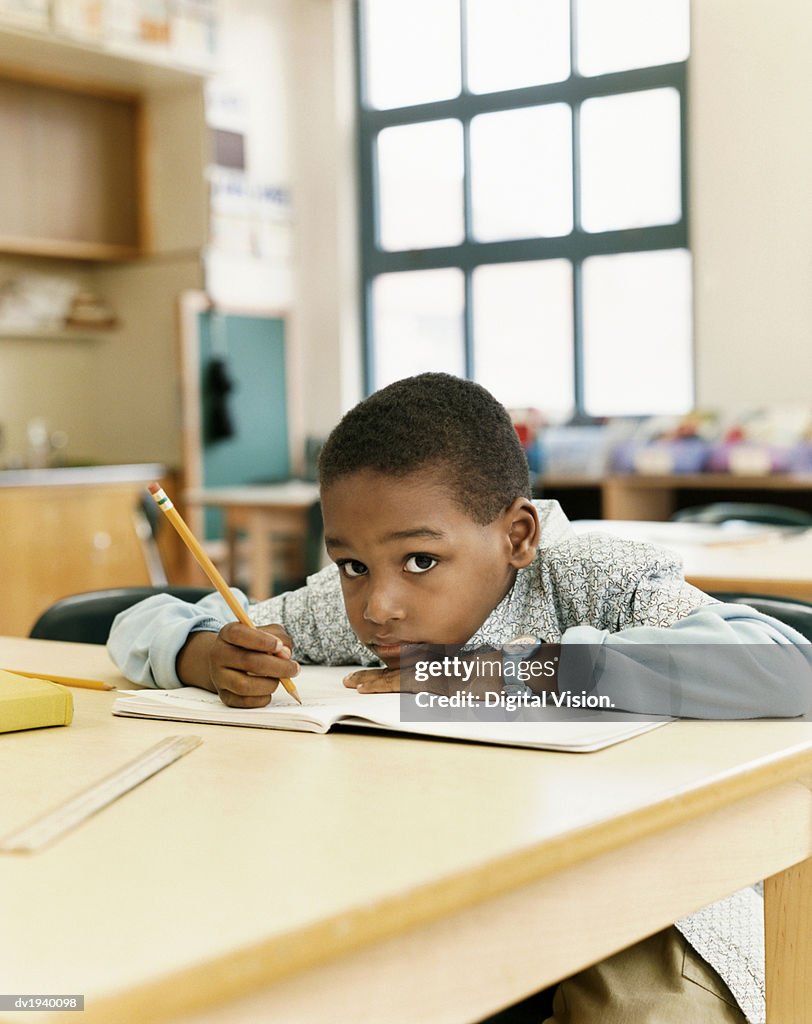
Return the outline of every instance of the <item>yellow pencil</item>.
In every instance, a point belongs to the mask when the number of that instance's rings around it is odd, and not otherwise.
[[[112,685],[100,680],[87,679],[61,676],[47,673],[37,673],[15,669],[5,670],[28,678],[41,679],[73,687],[84,688],[98,690],[111,690],[115,688]]]
[[[257,628],[235,597],[219,572],[160,485],[154,482],[148,488],[150,494],[175,528],[191,553],[240,622],[252,628]],[[289,679],[283,678],[279,680],[287,692],[301,705],[302,702],[294,683]]]

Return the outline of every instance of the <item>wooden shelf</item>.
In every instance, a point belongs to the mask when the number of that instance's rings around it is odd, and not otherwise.
[[[147,255],[199,250],[207,241],[208,195],[204,173],[208,142],[205,124],[204,80],[213,69],[178,65],[171,51],[155,53],[75,41],[66,36],[0,26],[0,135],[5,140],[4,159],[0,163],[0,254],[109,264],[135,260]]]
[[[551,475],[546,473],[536,477],[536,485],[540,488],[589,488],[593,487],[600,488],[605,478],[599,475],[569,474],[556,473]]]
[[[70,81],[80,84],[114,88],[138,93],[179,89],[200,83],[214,72],[214,64],[185,60],[173,51],[143,46],[123,46],[115,43],[102,45],[73,39],[65,34],[46,33],[0,24],[0,66],[6,70],[33,73],[42,81],[44,69],[65,88]]]
[[[802,474],[781,473],[753,475],[742,475],[731,473],[699,473],[693,474],[651,475],[643,474],[627,474],[608,477],[607,481],[626,488],[653,489],[696,489],[725,490],[748,489],[773,490],[812,489],[812,473]]]
[[[595,477],[556,475],[541,475],[534,480],[534,488],[545,497],[556,497],[573,518],[600,518],[626,520],[667,520],[678,507],[684,506],[685,491],[696,504],[727,500],[732,492],[743,496],[736,499],[789,504],[812,511],[812,473],[747,475],[712,473],[662,475],[628,474]],[[598,492],[599,502],[584,503],[580,494],[589,488]]]
[[[12,329],[0,328],[0,340],[52,340],[56,341],[77,340],[99,340],[111,337],[117,333],[119,329],[115,327],[108,328],[86,327],[72,327],[70,328],[35,329]]]
[[[116,262],[134,260],[142,255],[141,249],[135,246],[73,240],[38,238],[27,238],[20,236],[4,236],[0,234],[0,253],[11,255],[39,256],[49,258],[83,260],[105,262]]]

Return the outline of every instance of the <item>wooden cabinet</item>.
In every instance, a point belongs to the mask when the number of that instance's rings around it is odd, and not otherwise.
[[[204,173],[207,151],[203,90],[205,71],[174,66],[164,60],[136,59],[45,34],[28,33],[0,26],[0,136],[5,140],[0,165],[0,253],[100,261],[129,259],[148,254],[200,249],[207,239],[208,199]]]
[[[0,634],[26,636],[38,615],[57,599],[72,593],[109,587],[150,584],[147,565],[134,520],[138,500],[146,484],[161,474],[161,466],[129,466],[125,467],[101,467],[90,470],[21,471],[5,477],[24,481],[27,477],[48,482],[7,484],[0,475],[0,521],[3,533],[0,548]]]
[[[136,95],[100,95],[94,91],[78,91],[22,80],[3,74],[0,78],[0,134],[7,142],[6,156],[0,163],[0,247],[7,252],[109,259],[128,258],[139,254],[143,248],[142,206],[140,192],[141,130],[142,104]]]

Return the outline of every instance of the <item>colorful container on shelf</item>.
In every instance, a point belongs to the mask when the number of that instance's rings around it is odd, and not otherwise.
[[[708,457],[707,468],[710,472],[729,473],[740,475],[753,475],[783,473],[812,473],[812,441],[789,445],[772,444],[743,441],[732,442],[723,441],[713,445]]]
[[[693,437],[676,439],[647,441],[632,440],[622,443],[615,448],[612,460],[612,469],[619,473],[637,473],[649,475],[686,474],[698,473],[705,470],[711,447],[709,442],[700,438]]]
[[[546,474],[558,476],[599,476],[605,473],[610,461],[613,444],[613,435],[608,426],[601,424],[591,425],[575,425],[548,427],[539,434],[537,463]]]

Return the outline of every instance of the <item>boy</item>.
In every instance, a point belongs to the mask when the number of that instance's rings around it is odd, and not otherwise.
[[[193,606],[160,594],[118,616],[108,641],[111,655],[127,677],[140,684],[167,687],[190,683],[217,692],[229,706],[260,706],[269,703],[281,677],[295,677],[302,662],[368,666],[349,674],[344,683],[366,693],[398,689],[401,646],[410,643],[497,648],[519,637],[600,651],[600,672],[594,659],[572,679],[561,669],[557,686],[608,695],[617,708],[646,713],[674,713],[695,717],[795,716],[809,710],[809,662],[802,656],[805,640],[786,626],[742,606],[720,604],[684,582],[677,562],[665,551],[601,535],[575,537],[556,502],[532,502],[526,459],[506,411],[487,391],[473,383],[443,374],[425,374],[389,385],[352,409],[329,436],[319,459],[326,548],[334,564],[309,579],[305,587],[251,607],[258,631],[233,622],[216,594]],[[756,968],[734,948],[719,921],[730,915],[730,899],[714,913],[687,920],[560,984],[556,995],[554,1024],[759,1020],[764,986]],[[799,653],[800,672],[788,673],[764,658],[742,661],[728,656],[708,659],[703,645],[711,643],[747,651],[747,645],[779,645]],[[760,904],[751,890],[731,898],[739,924],[745,914],[748,932],[758,932]],[[649,655],[664,644],[686,653],[681,665]],[[713,967],[723,970],[734,996]]]

